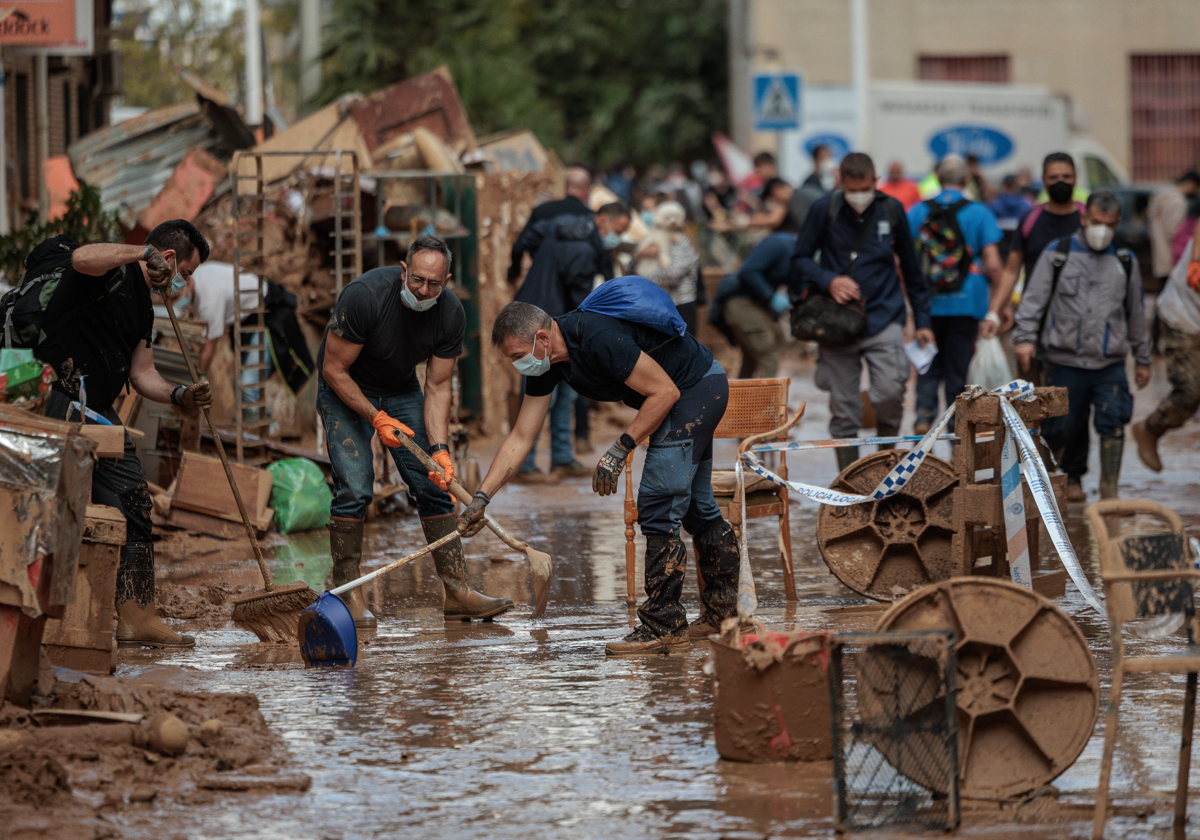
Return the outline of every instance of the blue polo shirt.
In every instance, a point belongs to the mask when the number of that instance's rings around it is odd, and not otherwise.
[[[999,242],[1003,235],[992,210],[978,202],[972,202],[959,210],[956,215],[966,242],[975,256],[971,271],[961,288],[952,292],[942,292],[934,291],[931,304],[931,316],[970,316],[980,320],[986,316],[989,304],[990,292],[988,281],[983,275],[979,256],[985,246]],[[930,209],[922,202],[913,206],[908,212],[909,225],[914,237],[927,216]],[[962,192],[955,189],[944,189],[934,200],[946,206],[963,199]]]

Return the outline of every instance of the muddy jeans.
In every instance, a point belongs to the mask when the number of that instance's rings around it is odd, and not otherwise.
[[[1159,347],[1165,360],[1168,377],[1173,389],[1146,421],[1147,428],[1154,434],[1159,436],[1171,429],[1180,427],[1195,414],[1200,405],[1200,335],[1187,333],[1173,328],[1160,321]]]
[[[903,348],[903,331],[900,323],[892,323],[880,332],[843,347],[820,346],[815,379],[817,387],[830,392],[830,433],[833,438],[849,438],[858,435],[863,411],[861,396],[861,379],[862,361],[866,361],[869,374],[869,394],[877,420],[877,427],[898,428],[902,420],[905,391],[911,367]]]
[[[648,596],[638,611],[642,621],[659,635],[676,632],[687,624],[680,598],[686,562],[686,552],[679,538],[681,525],[691,535],[703,534],[723,520],[712,489],[712,438],[728,403],[728,380],[722,369],[715,361],[710,371],[699,383],[683,390],[668,416],[651,435],[637,497],[638,522],[647,542],[645,587]]]
[[[772,378],[776,376],[778,368],[779,330],[774,318],[768,310],[746,297],[736,296],[725,301],[721,314],[742,353],[742,362],[738,378]]]
[[[376,434],[371,422],[346,406],[326,382],[319,379],[316,409],[323,422],[334,485],[334,496],[330,512],[331,518],[362,520],[373,497],[375,479],[371,441]],[[422,518],[451,514],[455,507],[449,495],[429,480],[427,469],[402,446],[388,449],[406,484]],[[422,391],[415,389],[411,392],[387,397],[366,397],[371,404],[415,431],[413,441],[426,453],[430,449],[423,418],[424,400]]]
[[[1059,467],[1071,479],[1077,481],[1087,472],[1088,440],[1088,420],[1094,406],[1093,422],[1096,432],[1103,438],[1123,438],[1125,425],[1132,416],[1133,400],[1127,381],[1125,363],[1121,362],[1098,370],[1087,369],[1048,363],[1043,368],[1043,379],[1046,386],[1067,387],[1069,406],[1066,416],[1047,418],[1042,425],[1042,433],[1052,452],[1064,450]]]

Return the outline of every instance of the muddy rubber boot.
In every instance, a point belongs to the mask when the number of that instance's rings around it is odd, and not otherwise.
[[[333,584],[335,588],[359,578],[365,522],[361,520],[351,520],[331,519],[328,524],[331,554],[333,562],[332,573]],[[339,596],[347,606],[354,620],[355,627],[367,629],[378,627],[376,617],[368,610],[360,587]]]
[[[859,451],[857,446],[849,446],[847,447],[840,447],[835,449],[837,459],[839,474],[845,471],[845,469],[854,463],[859,459]]]
[[[1081,480],[1068,477],[1066,497],[1068,502],[1075,503],[1086,502],[1087,498],[1086,493],[1082,487]]]
[[[461,540],[454,540],[432,552],[436,570],[445,588],[444,614],[446,619],[459,619],[466,621],[473,619],[489,619],[513,608],[513,602],[507,598],[491,598],[472,589],[469,585]],[[457,520],[453,514],[421,519],[427,543],[431,543],[456,530]]]
[[[1162,472],[1162,464],[1157,449],[1157,442],[1163,433],[1151,428],[1146,421],[1141,421],[1132,425],[1131,431],[1137,446],[1138,456],[1145,466],[1156,472]]]
[[[663,655],[688,649],[690,644],[686,614],[680,601],[687,562],[687,552],[682,540],[676,535],[653,532],[646,534],[645,575],[646,598],[637,611],[642,623],[620,641],[606,644],[606,655]],[[707,589],[709,578],[706,572],[705,579]]]
[[[116,583],[116,603],[118,618],[116,637],[120,647],[191,648],[195,646],[195,637],[177,633],[162,623],[157,614],[154,601],[155,590],[153,544],[149,542],[129,543],[121,547]]]
[[[731,525],[725,519],[716,519],[693,537],[699,571],[705,585],[701,597],[703,607],[699,618],[688,626],[687,635],[693,639],[707,639],[709,635],[720,632],[721,622],[736,614],[736,604],[738,584],[739,557],[736,539]]]
[[[891,437],[899,435],[899,427],[881,424],[877,424],[876,433],[878,437]],[[895,444],[878,444],[878,451],[890,450],[895,448]]]
[[[1101,468],[1100,485],[1100,499],[1119,499],[1119,480],[1123,450],[1124,438],[1102,437],[1100,443],[1100,464]]]

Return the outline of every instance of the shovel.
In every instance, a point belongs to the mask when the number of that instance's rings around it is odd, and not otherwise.
[[[534,598],[532,605],[532,617],[543,616],[547,605],[549,586],[552,573],[552,560],[549,554],[532,548],[526,543],[507,533],[492,516],[485,514],[485,523],[499,538],[513,549],[523,552],[530,563]],[[428,470],[444,476],[442,468],[416,444],[404,434],[395,434],[396,439]],[[469,505],[473,498],[457,480],[450,480],[449,487],[454,496],[465,505]]]
[[[330,667],[354,667],[357,657],[357,633],[351,613],[339,596],[416,559],[453,540],[458,534],[453,532],[392,563],[324,593],[300,615],[298,630],[301,654],[307,664]]]

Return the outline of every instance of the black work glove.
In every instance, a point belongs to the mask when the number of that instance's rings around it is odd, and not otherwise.
[[[168,289],[175,274],[159,251],[153,246],[147,246],[144,253],[144,258],[147,268],[147,275],[152,288],[156,291],[162,291]]]
[[[485,525],[485,510],[490,501],[490,497],[483,490],[478,490],[474,495],[472,501],[464,510],[457,520],[457,530],[462,537],[471,537],[477,534]]]
[[[213,400],[209,383],[205,380],[188,386],[182,390],[178,389],[172,395],[172,402],[189,411],[212,408]]]
[[[602,496],[612,495],[617,492],[618,482],[626,460],[628,456],[636,446],[635,442],[627,433],[623,433],[617,442],[613,444],[601,458],[593,476],[593,491]]]

